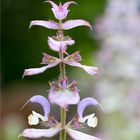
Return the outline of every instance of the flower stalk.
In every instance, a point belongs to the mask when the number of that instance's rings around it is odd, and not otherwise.
[[[61,106],[61,117],[60,115],[61,119],[61,124],[62,130],[60,132],[60,140],[66,140],[66,132],[65,128],[66,120],[66,112],[65,108],[62,108]],[[62,53],[62,49],[60,49],[59,56],[62,62],[60,64],[60,79],[66,79],[66,78],[65,63],[63,62],[64,56],[63,51]],[[63,31],[60,31],[62,35],[63,37]]]
[[[95,128],[97,125],[98,120],[94,113],[86,116],[83,116],[84,111],[87,106],[92,105],[98,105],[102,108],[100,104],[93,98],[89,97],[84,99],[80,101],[80,97],[78,92],[79,92],[77,88],[78,82],[74,81],[69,84],[66,74],[65,65],[68,65],[81,68],[89,75],[95,75],[98,71],[97,67],[82,65],[84,64],[78,63],[81,61],[81,57],[78,51],[75,52],[69,55],[67,52],[67,48],[75,43],[75,42],[72,38],[68,36],[64,36],[63,30],[68,30],[80,26],[86,26],[91,28],[91,25],[87,21],[80,19],[70,20],[63,22],[61,21],[66,18],[69,12],[68,7],[72,4],[77,4],[72,1],[66,2],[63,6],[60,2],[59,6],[52,1],[49,0],[44,2],[51,3],[53,13],[56,19],[58,19],[58,23],[54,21],[35,20],[31,22],[29,27],[36,26],[41,26],[50,29],[58,30],[56,36],[48,37],[48,45],[52,51],[58,52],[59,58],[50,55],[44,52],[41,64],[45,66],[39,68],[35,68],[25,69],[23,76],[29,76],[38,74],[42,73],[48,69],[53,67],[59,64],[60,70],[60,75],[58,80],[50,83],[49,82],[50,88],[48,95],[48,99],[40,95],[36,95],[31,98],[26,104],[30,102],[33,103],[37,103],[41,105],[44,111],[44,116],[34,111],[29,115],[28,120],[29,125],[37,125],[40,123],[46,127],[46,129],[41,129],[29,128],[24,130],[20,136],[22,136],[34,139],[37,138],[45,137],[49,138],[55,135],[60,132],[60,140],[66,140],[66,134],[68,134],[75,140],[102,140],[98,138],[75,130],[82,127],[87,123],[87,126]],[[66,112],[69,105],[74,105],[77,104],[77,112],[72,119],[68,123],[66,120]],[[60,121],[57,121],[54,116],[50,112],[50,103],[57,104],[60,108]]]

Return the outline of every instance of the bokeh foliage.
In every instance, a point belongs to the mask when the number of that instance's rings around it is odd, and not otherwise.
[[[49,30],[42,27],[34,27],[29,30],[28,28],[31,20],[39,19],[46,20],[51,19],[55,19],[50,8],[51,7],[49,4],[45,3],[41,0],[3,0],[2,3],[2,39],[1,43],[2,47],[2,82],[4,86],[11,83],[15,81],[21,81],[22,74],[24,69],[27,68],[40,66],[42,56],[41,52],[46,52],[53,55],[57,54],[49,50],[47,43],[47,37],[50,36],[55,35],[56,31]],[[90,57],[93,52],[95,52],[98,47],[96,41],[93,41],[93,38],[90,36],[92,33],[88,28],[84,27],[79,27],[65,32],[65,34],[70,36],[76,41],[76,45],[69,47],[69,53],[76,51],[74,50],[79,50],[85,61],[90,61]],[[96,21],[96,17],[100,15],[103,11],[105,4],[105,0],[79,0],[81,1],[76,0],[79,6],[73,5],[70,7],[70,11],[68,17],[70,19],[82,18],[90,21],[93,25]],[[48,70],[47,75],[46,73],[28,78],[25,79],[25,81],[31,80],[34,81],[46,81],[55,78],[58,74],[58,69],[54,69]],[[62,3],[66,2],[66,0],[61,0]],[[54,1],[58,3],[60,1],[56,0]],[[94,32],[94,27],[93,30]]]

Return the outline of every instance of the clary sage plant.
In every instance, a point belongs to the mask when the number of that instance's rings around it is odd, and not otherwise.
[[[43,124],[46,129],[42,129],[28,128],[23,131],[20,135],[21,136],[34,139],[37,138],[46,137],[48,138],[53,136],[60,132],[60,140],[66,140],[66,133],[70,135],[74,140],[100,140],[99,138],[75,130],[84,127],[84,125],[95,128],[97,125],[98,120],[94,113],[86,116],[83,116],[84,111],[87,106],[92,105],[98,105],[102,108],[100,104],[93,98],[89,97],[84,99],[80,101],[80,98],[77,87],[77,82],[75,81],[69,84],[65,69],[65,65],[68,65],[78,67],[84,70],[87,74],[91,75],[95,75],[98,71],[97,67],[90,66],[86,66],[79,63],[81,61],[81,57],[78,51],[71,54],[67,54],[67,48],[75,43],[75,42],[72,38],[68,36],[64,36],[63,30],[66,30],[74,28],[78,26],[86,26],[92,28],[90,24],[86,21],[81,19],[63,21],[67,16],[69,11],[68,8],[71,4],[77,4],[72,1],[67,2],[62,5],[60,2],[59,6],[52,1],[44,1],[51,4],[53,13],[58,22],[53,21],[35,20],[31,22],[29,27],[36,26],[42,26],[46,28],[51,29],[58,30],[55,36],[48,37],[48,45],[52,51],[58,52],[58,58],[50,55],[44,52],[41,64],[45,66],[39,68],[35,68],[25,69],[23,76],[29,76],[38,74],[42,73],[48,69],[55,66],[59,64],[60,66],[60,75],[58,80],[50,83],[50,89],[48,95],[48,99],[40,95],[36,95],[30,98],[28,102],[40,104],[44,110],[44,114],[42,115],[34,111],[29,115],[28,120],[29,125],[38,125],[39,123]],[[61,121],[56,120],[54,115],[50,112],[50,103],[55,104],[59,106],[61,110]],[[77,104],[77,112],[69,122],[66,122],[66,113],[69,111],[67,106]]]

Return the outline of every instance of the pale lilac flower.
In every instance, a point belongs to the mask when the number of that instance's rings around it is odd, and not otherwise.
[[[52,10],[54,15],[56,19],[61,20],[65,19],[67,16],[69,11],[68,8],[71,4],[78,4],[76,2],[72,1],[67,2],[62,5],[60,1],[59,5],[57,5],[52,1],[46,1],[44,2],[49,2],[52,6],[53,7]]]
[[[83,116],[84,111],[87,106],[94,105],[99,105],[103,110],[102,106],[93,98],[90,97],[86,98],[82,100],[78,103],[77,110],[78,118],[78,122],[83,123],[87,122],[87,125],[90,127],[94,127],[92,128],[96,127],[98,122],[97,117],[95,117],[95,113],[88,115],[84,117]]]
[[[48,100],[44,97],[40,95],[36,95],[32,97],[27,103],[29,102],[29,101],[33,103],[37,103],[41,105],[44,111],[44,115],[39,114],[34,111],[33,110],[31,115],[29,115],[28,120],[29,125],[36,125],[39,123],[39,119],[42,121],[42,125],[44,122],[44,125],[49,124],[46,126],[49,126],[53,128],[45,129],[39,129],[29,128],[24,130],[22,134],[18,135],[21,136],[22,136],[30,138],[34,138],[47,137],[51,137],[55,135],[61,130],[60,125],[55,119],[55,118],[50,115],[50,105]],[[53,127],[54,126],[56,127]]]
[[[63,108],[67,108],[68,106],[69,105],[76,104],[78,103],[80,99],[77,88],[77,82],[73,81],[75,82],[73,82],[69,85],[67,85],[67,80],[65,79],[60,79],[59,81],[50,83],[51,88],[49,92],[49,96],[48,97],[51,103],[54,103],[58,105]]]
[[[97,74],[98,70],[98,68],[96,67],[83,65],[78,62],[81,61],[81,57],[78,51],[74,53],[70,55],[69,55],[63,60],[61,60],[53,56],[51,56],[45,53],[43,54],[42,63],[40,64],[49,64],[46,66],[44,66],[40,68],[35,68],[25,69],[23,76],[23,77],[25,76],[29,76],[38,74],[42,73],[49,68],[53,67],[57,65],[63,61],[65,64],[69,64],[68,65],[82,68],[84,71],[90,75],[94,75]]]
[[[28,119],[28,123],[31,125],[37,125],[39,123],[39,119],[41,119],[42,121],[46,121],[50,120],[48,119],[50,111],[50,105],[48,100],[44,97],[40,95],[36,95],[32,97],[28,102],[29,102],[29,101],[33,103],[37,103],[41,105],[43,107],[44,115],[44,116],[40,114],[35,112],[36,111],[32,111],[32,113],[33,114],[29,115]]]
[[[65,63],[71,66],[79,67],[83,69],[84,71],[90,75],[94,75],[97,74],[98,70],[98,68],[96,67],[83,65],[78,62],[81,60],[81,57],[79,53],[77,52],[74,53],[66,57],[64,60]]]
[[[69,37],[64,37],[63,40],[58,40],[58,38],[54,37],[48,37],[48,43],[50,48],[54,51],[55,51],[59,52],[60,50],[61,49],[63,53],[66,52],[67,46],[67,45],[71,45],[70,46],[74,44],[76,42]]]

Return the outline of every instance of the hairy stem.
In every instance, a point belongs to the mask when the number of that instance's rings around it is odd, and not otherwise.
[[[66,130],[64,129],[66,121],[66,112],[64,108],[61,108],[61,121],[62,129],[60,133],[60,140],[66,140]]]
[[[66,140],[66,132],[65,128],[66,120],[66,110],[63,108],[61,108],[61,125],[62,129],[60,133],[60,140]],[[60,50],[59,54],[60,58],[62,61],[60,64],[60,76],[62,79],[66,79],[65,65],[65,63],[63,61],[64,58],[62,50]]]

